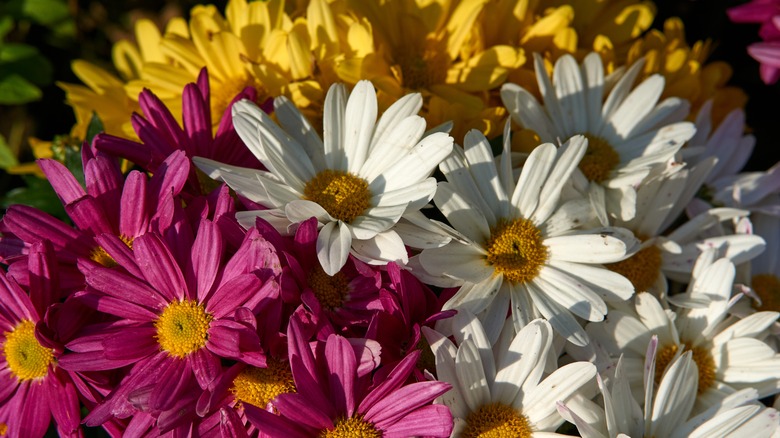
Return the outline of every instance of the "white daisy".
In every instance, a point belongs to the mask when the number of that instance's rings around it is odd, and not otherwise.
[[[444,309],[466,308],[480,317],[491,339],[496,339],[511,303],[512,315],[517,331],[538,316],[546,317],[561,336],[578,345],[587,344],[587,336],[574,315],[589,321],[601,321],[607,310],[605,301],[624,301],[631,297],[634,289],[624,277],[602,268],[600,264],[621,260],[637,240],[625,229],[611,228],[577,230],[578,225],[592,219],[591,208],[587,202],[575,201],[559,205],[560,193],[587,148],[587,140],[582,136],[573,137],[559,148],[549,143],[537,147],[528,157],[517,180],[512,175],[509,133],[505,134],[504,149],[497,167],[487,139],[477,131],[470,131],[465,138],[465,149],[455,148],[454,153],[439,166],[448,181],[440,183],[434,201],[449,222],[463,237],[439,248],[425,249],[418,260],[428,274],[461,280],[462,285],[456,294],[444,305]]]
[[[727,396],[710,408],[695,416],[691,415],[696,398],[698,379],[698,369],[691,351],[676,355],[667,368],[656,388],[655,379],[655,366],[657,351],[657,338],[653,337],[647,349],[643,380],[644,384],[644,411],[631,394],[630,382],[620,359],[608,384],[597,375],[603,408],[590,401],[574,400],[568,404],[558,404],[559,411],[563,417],[576,425],[582,438],[652,437],[686,438],[733,437],[770,438],[780,425],[780,417],[775,409],[767,408],[757,402],[758,392],[751,388],[741,390]]]
[[[551,82],[540,56],[535,56],[536,75],[544,106],[529,92],[516,84],[505,84],[501,90],[502,100],[514,121],[524,127],[535,131],[543,142],[556,142],[578,134],[585,135],[589,140],[588,150],[573,177],[574,187],[582,193],[586,193],[596,209],[598,217],[604,221],[610,216],[628,220],[634,217],[635,189],[645,177],[653,165],[668,161],[696,131],[692,123],[682,121],[688,110],[688,102],[678,98],[669,98],[656,104],[664,89],[664,77],[654,74],[632,90],[632,86],[642,67],[641,61],[632,65],[618,81],[604,101],[605,82],[602,62],[599,54],[593,53],[586,56],[581,68],[572,56],[564,55],[556,61]]]
[[[553,333],[549,323],[540,319],[532,321],[515,335],[513,325],[508,321],[499,342],[495,347],[488,341],[481,323],[466,309],[454,316],[452,321],[456,344],[441,334],[426,327],[422,328],[434,354],[438,379],[450,383],[453,388],[441,397],[440,401],[451,409],[454,420],[453,437],[501,436],[523,438],[560,436],[553,433],[564,421],[556,409],[556,402],[564,402],[583,392],[587,398],[595,394],[593,382],[596,372],[595,365],[585,362],[576,362],[563,366],[542,379],[552,343]]]
[[[760,236],[732,232],[724,224],[744,217],[749,213],[744,210],[725,208],[707,210],[696,217],[678,226],[672,231],[667,229],[681,211],[680,202],[683,192],[691,185],[696,185],[703,175],[695,169],[688,169],[680,163],[672,162],[665,166],[655,166],[636,192],[636,216],[629,221],[615,220],[615,225],[629,229],[642,240],[641,245],[625,260],[618,263],[605,265],[609,269],[622,274],[631,280],[637,292],[651,292],[660,297],[667,296],[668,278],[688,284],[695,260],[707,248],[722,248],[725,256],[738,265],[760,254],[764,247],[764,241]]]
[[[274,101],[275,111],[281,127],[251,101],[239,101],[233,108],[233,118],[236,130],[247,146],[269,171],[260,171],[231,166],[201,158],[195,159],[196,164],[213,178],[223,180],[239,194],[269,209],[239,213],[236,218],[249,229],[258,217],[266,220],[284,234],[293,231],[292,225],[316,216],[321,227],[317,242],[317,255],[325,272],[333,276],[345,263],[349,253],[371,263],[408,260],[403,240],[392,229],[404,213],[416,211],[430,201],[436,189],[436,180],[429,176],[443,158],[451,152],[453,140],[448,134],[439,132],[424,137],[425,120],[416,115],[423,104],[420,94],[407,95],[391,106],[377,122],[377,95],[370,82],[360,80],[347,100],[346,88],[340,84],[333,85],[327,93],[324,111],[324,141],[317,135],[312,126],[287,98],[279,97]]]
[[[741,389],[754,387],[762,397],[780,392],[780,355],[762,340],[767,330],[778,317],[778,312],[758,312],[736,322],[725,319],[734,300],[731,296],[735,271],[733,263],[725,257],[714,260],[718,251],[710,250],[704,252],[697,262],[687,292],[687,302],[696,304],[697,308],[680,308],[676,311],[665,310],[655,297],[647,293],[638,293],[635,297],[634,311],[610,310],[608,317],[601,323],[589,324],[586,328],[594,343],[610,352],[614,359],[623,354],[628,374],[635,379],[642,375],[646,347],[654,334],[658,339],[658,354],[656,370],[656,381],[660,380],[661,374],[679,351],[691,351],[698,370],[698,392],[697,401],[701,409],[715,405],[727,395]]]

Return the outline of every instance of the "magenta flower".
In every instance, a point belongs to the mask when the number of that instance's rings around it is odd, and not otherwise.
[[[216,133],[212,134],[209,79],[207,69],[203,67],[196,82],[186,85],[182,93],[182,105],[183,127],[180,126],[168,108],[154,93],[146,89],[139,94],[139,103],[144,115],[133,114],[131,121],[141,143],[103,133],[96,136],[94,145],[97,149],[129,160],[146,170],[154,173],[169,154],[179,150],[184,151],[188,159],[197,156],[205,157],[222,162],[246,167],[263,168],[260,163],[239,138],[233,126],[231,109],[232,103],[227,108],[221,119]],[[217,183],[207,178],[200,181],[193,165],[188,177],[187,192],[194,195],[210,192]],[[256,100],[256,90],[248,86],[234,98],[233,102],[243,99]]]
[[[344,267],[333,276],[326,274],[317,258],[316,245],[318,233],[316,217],[300,223],[293,239],[281,236],[271,225],[261,219],[257,220],[256,227],[264,237],[274,242],[282,258],[285,262],[282,275],[283,297],[295,306],[302,303],[317,316],[330,321],[336,329],[360,336],[365,329],[353,330],[357,328],[365,328],[376,312],[385,310],[394,305],[394,296],[387,290],[388,285],[384,285],[379,267],[369,265],[350,255]]]
[[[81,371],[116,369],[132,364],[132,369],[103,403],[95,408],[86,419],[88,425],[99,425],[113,417],[126,418],[140,407],[148,411],[165,411],[174,407],[196,380],[198,388],[205,388],[222,373],[221,358],[239,361],[256,366],[264,366],[266,360],[258,339],[256,315],[266,301],[278,299],[278,260],[272,247],[254,231],[250,231],[234,255],[225,264],[224,243],[218,227],[204,218],[192,244],[182,248],[172,247],[160,235],[150,232],[135,239],[132,251],[127,247],[125,256],[117,260],[125,271],[108,268],[88,260],[78,262],[89,288],[74,296],[98,310],[116,317],[114,321],[86,327],[77,338],[65,346],[75,353],[63,355],[59,363],[63,368]]]
[[[53,417],[60,436],[78,436],[80,419],[78,387],[86,389],[87,385],[76,373],[68,372],[57,365],[63,349],[58,340],[59,335],[44,323],[50,305],[59,301],[59,295],[56,265],[49,242],[41,241],[31,246],[28,260],[31,282],[28,294],[22,287],[0,270],[0,343],[2,350],[0,357],[0,423],[7,424],[7,434],[12,437],[43,437]],[[70,315],[70,323],[60,320],[63,331],[72,332],[79,315],[76,311]]]
[[[765,41],[749,45],[747,50],[750,55],[760,63],[760,74],[763,81],[767,84],[774,84],[780,77],[780,0],[754,0],[726,10],[730,19],[737,23],[761,23],[759,35]]]
[[[130,172],[125,179],[114,160],[100,153],[94,155],[89,147],[84,147],[83,152],[86,191],[62,163],[52,160],[39,160],[39,164],[57,193],[74,224],[74,228],[40,210],[22,205],[11,205],[0,222],[0,261],[10,264],[8,275],[22,284],[28,284],[25,256],[31,246],[42,239],[50,240],[60,266],[61,287],[66,290],[83,287],[83,276],[76,268],[77,259],[89,259],[108,267],[116,266],[120,258],[125,257],[135,238],[149,231],[164,232],[174,221],[175,198],[182,188],[189,170],[189,163],[182,152],[174,153],[164,161],[154,176],[150,178],[138,171]]]
[[[273,403],[279,415],[249,405],[245,405],[245,413],[250,422],[262,433],[276,437],[304,438],[315,436],[331,437],[342,436],[383,437],[387,438],[416,436],[449,437],[453,426],[451,413],[446,406],[430,404],[433,400],[451,389],[448,383],[433,381],[405,384],[417,361],[419,352],[413,352],[403,359],[387,376],[386,380],[369,388],[367,380],[370,376],[360,364],[365,364],[356,354],[355,349],[346,338],[332,333],[325,342],[318,340],[315,355],[296,318],[291,318],[288,333],[291,369],[297,392],[278,395]]]

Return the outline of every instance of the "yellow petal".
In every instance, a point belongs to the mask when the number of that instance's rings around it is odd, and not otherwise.
[[[130,42],[126,40],[120,40],[112,48],[112,60],[115,67],[124,81],[138,78],[144,62],[138,49]]]
[[[309,4],[307,10],[307,18],[308,32],[311,39],[311,48],[316,59],[323,59],[335,56],[338,51],[338,38],[334,16],[328,3],[324,0],[312,0]]]
[[[447,41],[447,51],[451,59],[455,59],[464,43],[471,32],[475,22],[487,0],[463,0],[456,8],[446,26],[446,32],[449,37]]]
[[[166,58],[160,48],[161,36],[158,27],[151,21],[147,19],[139,19],[135,24],[135,34],[142,58],[148,62],[166,62]]]

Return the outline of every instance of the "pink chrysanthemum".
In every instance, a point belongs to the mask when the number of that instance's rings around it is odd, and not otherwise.
[[[133,247],[119,263],[126,271],[107,268],[91,261],[79,261],[79,267],[84,273],[88,289],[74,296],[102,312],[116,316],[116,321],[84,328],[80,337],[65,345],[75,354],[65,354],[60,361],[61,367],[72,370],[105,370],[134,365],[128,374],[103,403],[94,409],[86,419],[87,425],[99,425],[113,416],[124,418],[134,413],[138,406],[150,411],[165,411],[173,408],[196,379],[196,387],[205,388],[222,372],[221,357],[263,367],[266,359],[258,338],[256,316],[264,301],[278,299],[277,269],[278,260],[272,247],[254,231],[250,231],[234,255],[224,264],[224,242],[217,226],[204,218],[190,247],[177,247],[166,242],[157,233],[147,233],[135,240]]]
[[[414,368],[420,352],[411,352],[388,374],[385,380],[370,387],[367,380],[371,375],[361,371],[361,364],[353,346],[346,338],[332,333],[325,341],[317,341],[316,357],[306,338],[301,335],[297,319],[292,318],[288,331],[291,369],[297,392],[278,395],[273,403],[279,415],[249,405],[245,407],[247,418],[262,433],[293,438],[353,436],[386,438],[415,436],[448,437],[452,429],[452,416],[448,408],[442,405],[431,405],[432,400],[451,389],[448,383],[432,381],[404,385]]]
[[[95,145],[97,149],[129,160],[150,172],[155,172],[168,155],[177,150],[183,150],[189,159],[195,156],[205,157],[226,163],[261,169],[260,163],[239,138],[233,126],[231,109],[232,103],[242,99],[256,100],[256,92],[254,88],[248,87],[238,94],[228,107],[222,117],[216,132],[212,134],[209,79],[207,69],[203,67],[196,82],[186,85],[182,93],[182,105],[183,127],[181,127],[165,104],[150,90],[144,89],[139,96],[139,103],[144,115],[133,114],[131,121],[141,143],[108,134],[98,134],[95,139]],[[199,181],[194,165],[188,177],[186,191],[195,195],[210,191],[216,184],[208,178]]]
[[[11,205],[0,223],[0,262],[9,264],[9,275],[22,284],[29,284],[24,256],[35,242],[45,238],[51,242],[61,267],[61,286],[67,290],[83,286],[83,276],[76,268],[76,260],[89,259],[108,267],[117,266],[118,260],[132,245],[135,238],[149,231],[164,232],[173,222],[176,205],[174,200],[184,185],[189,169],[189,163],[182,152],[175,152],[166,159],[151,178],[138,171],[130,172],[125,179],[115,160],[101,153],[95,153],[88,147],[84,147],[83,154],[86,191],[65,166],[54,160],[39,160],[39,164],[57,193],[74,224],[75,229],[50,215],[32,207],[21,205]]]
[[[31,246],[28,261],[32,281],[28,293],[0,269],[0,424],[10,437],[43,437],[53,416],[60,436],[73,436],[77,434],[80,420],[78,388],[87,388],[81,377],[58,366],[58,360],[63,350],[58,338],[60,334],[53,331],[47,324],[52,322],[47,314],[50,305],[59,301],[59,289],[56,267],[49,242],[41,241]],[[68,321],[61,320],[54,327],[70,333],[77,328],[78,315],[72,312]]]
[[[755,59],[761,63],[760,74],[763,81],[767,84],[774,84],[780,77],[780,0],[753,0],[746,3],[730,8],[727,12],[731,20],[738,23],[758,23],[762,25],[758,33],[764,42],[755,43],[748,46],[748,53]]]

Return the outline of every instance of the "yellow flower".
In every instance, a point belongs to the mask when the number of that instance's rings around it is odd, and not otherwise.
[[[520,66],[526,60],[520,48],[499,44],[485,46],[475,35],[473,31],[486,5],[487,0],[384,0],[376,1],[348,0],[339,17],[339,21],[345,23],[349,51],[339,63],[336,71],[340,79],[349,83],[355,83],[360,79],[370,79],[377,88],[380,105],[385,106],[411,91],[421,92],[424,98],[424,113],[430,126],[453,120],[453,136],[460,139],[469,127],[478,127],[489,136],[500,134],[500,123],[505,114],[491,98],[489,91],[504,83],[510,71]]]
[[[730,111],[737,108],[744,108],[747,100],[746,94],[740,88],[725,86],[732,74],[732,69],[726,62],[717,62],[705,63],[711,51],[711,41],[698,41],[691,47],[686,43],[683,22],[678,18],[670,18],[664,22],[664,31],[651,30],[644,38],[635,42],[628,53],[628,64],[632,63],[640,58],[645,58],[645,65],[640,79],[659,72],[666,78],[666,86],[662,97],[674,96],[684,98],[691,102],[691,112],[690,119],[694,118],[702,104],[709,99],[713,99],[712,119],[714,125],[719,124]]]

